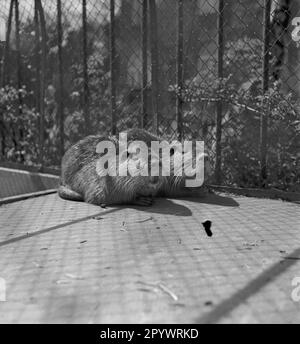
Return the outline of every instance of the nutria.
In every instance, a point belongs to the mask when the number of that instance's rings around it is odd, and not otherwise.
[[[154,197],[183,197],[196,195],[200,195],[199,191],[192,188],[186,188],[184,184],[185,180],[185,176],[180,177],[176,176],[165,177],[159,176],[154,177],[148,176],[112,176],[110,175],[100,176],[97,170],[97,161],[103,154],[97,152],[97,145],[104,141],[110,141],[116,148],[116,154],[119,155],[118,147],[119,139],[115,136],[110,136],[106,137],[97,135],[91,135],[83,139],[71,147],[65,154],[62,160],[61,173],[61,184],[58,191],[60,197],[70,200],[79,201],[83,201],[98,205],[126,204],[147,205],[151,205]],[[127,135],[128,144],[133,141],[140,141],[145,142],[151,153],[151,141],[161,141],[161,138],[142,129],[132,129],[125,132]],[[127,156],[127,161],[131,158]]]

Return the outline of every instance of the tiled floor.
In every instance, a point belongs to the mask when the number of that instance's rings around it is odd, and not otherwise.
[[[198,322],[202,323],[261,322],[300,322],[300,302],[292,301],[292,279],[300,275],[300,205],[280,201],[222,195],[212,195],[200,200],[172,200],[160,199],[150,208],[119,207],[103,209],[88,204],[64,201],[54,194],[0,206],[0,278],[6,282],[6,302],[0,302],[0,323],[55,323],[110,323],[155,323]],[[203,220],[212,220],[212,237],[207,236],[202,225]]]

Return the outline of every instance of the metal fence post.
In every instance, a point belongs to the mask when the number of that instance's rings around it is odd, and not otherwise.
[[[64,153],[64,102],[63,98],[64,84],[63,58],[62,55],[62,42],[63,38],[62,23],[62,15],[61,0],[57,0],[57,29],[58,51],[58,67],[59,77],[58,100],[58,113],[59,127],[60,145],[59,143],[60,156],[62,157]]]
[[[90,120],[89,107],[89,85],[88,66],[87,43],[87,17],[86,4],[86,0],[82,0],[82,42],[83,64],[83,105],[85,124],[85,133],[87,136],[90,132],[91,128]]]
[[[1,77],[1,87],[4,87],[8,82],[9,69],[9,65],[8,61],[9,59],[10,39],[12,23],[14,0],[10,0],[10,5],[7,23],[5,42],[4,53],[2,60]],[[6,146],[6,137],[7,135],[5,126],[3,113],[0,113],[0,117],[1,125],[0,129],[1,143],[1,150],[0,155],[4,156],[5,158]]]
[[[115,2],[114,0],[110,0],[110,61],[111,81],[110,85],[111,91],[111,98],[110,96],[111,104],[111,132],[114,136],[116,133],[116,128],[117,130],[116,123],[116,58],[115,35]]]
[[[16,44],[17,64],[17,78],[18,98],[19,102],[18,107],[18,115],[21,115],[22,111],[22,95],[21,91],[22,85],[22,79],[21,81],[22,75],[22,71],[20,45],[20,28],[19,7],[19,0],[15,0],[14,2],[15,6],[15,19],[16,39]]]
[[[5,48],[2,63],[1,83],[1,85],[3,88],[6,84],[8,80],[7,79],[8,64],[9,52],[9,47],[11,31],[12,24],[13,10],[14,4],[14,0],[11,0],[10,5],[8,19],[7,23]]]
[[[39,162],[41,166],[43,166],[44,160],[44,152],[45,130],[45,105],[44,101],[45,95],[46,80],[46,76],[47,44],[46,23],[43,9],[42,5],[41,0],[36,0],[35,3],[36,8],[39,20],[40,27],[41,33],[41,48],[42,50],[41,55],[40,78],[40,87],[39,94],[40,98],[39,107],[40,116],[39,131],[39,143],[40,147]]]
[[[269,59],[270,37],[270,20],[271,0],[264,0],[264,14],[263,37],[263,77],[262,84],[263,94],[265,94],[269,87]],[[260,120],[260,154],[261,172],[260,170],[261,176],[261,186],[264,187],[266,186],[267,178],[267,141],[268,119],[268,113],[264,111],[261,115]]]
[[[34,13],[35,33],[35,61],[36,65],[35,67],[36,77],[35,102],[36,111],[40,114],[40,82],[41,84],[40,75],[40,62],[41,64],[40,57],[40,34],[39,19],[39,15],[37,7],[37,0],[35,0]]]
[[[142,7],[142,32],[141,36],[142,42],[142,90],[141,94],[142,106],[142,113],[140,117],[140,124],[141,128],[143,128],[147,127],[147,100],[148,78],[148,0],[143,0]]]
[[[158,72],[159,67],[158,54],[158,45],[157,22],[157,13],[156,4],[155,0],[149,0],[150,22],[150,27],[151,49],[151,87],[152,93],[153,115],[153,129],[156,134],[158,133],[159,103],[159,96],[160,98],[159,89],[158,78],[159,70]]]
[[[216,117],[216,153],[215,176],[215,180],[217,184],[221,184],[221,165],[222,153],[221,149],[222,127],[222,101],[221,99],[217,102]],[[223,66],[224,44],[224,0],[219,0],[218,11],[218,68],[217,72],[219,81],[223,78]]]
[[[183,83],[183,0],[178,0],[177,7],[177,76],[176,74],[177,81],[177,89],[176,108],[177,126],[178,140],[181,141],[183,137],[183,125],[182,121],[183,121],[182,115],[183,107],[182,93]]]
[[[24,155],[22,152],[23,150],[22,143],[24,140],[24,130],[22,120],[23,105],[22,88],[22,65],[21,61],[20,38],[20,28],[19,5],[19,0],[15,0],[14,2],[15,8],[15,26],[16,34],[15,32],[16,38],[16,48],[17,70],[17,79],[18,99],[17,114],[19,122],[19,127],[18,125],[17,131],[19,136],[18,138],[17,145],[15,146],[19,147],[19,153],[20,153],[19,157],[22,162],[25,160]]]

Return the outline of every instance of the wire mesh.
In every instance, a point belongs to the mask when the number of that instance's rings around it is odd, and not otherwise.
[[[299,178],[299,109],[300,51],[294,31],[293,19],[300,16],[299,3],[287,0],[202,0],[178,1],[174,7],[174,0],[70,0],[64,1],[4,0],[0,10],[1,26],[1,40],[0,143],[1,159],[30,165],[59,166],[61,156],[67,148],[88,133],[115,133],[128,128],[142,126],[169,139],[203,139],[215,168],[215,176],[218,183],[245,186],[273,186],[296,191]]]
[[[5,205],[0,208],[0,246],[1,256],[0,265],[1,277],[6,280],[7,302],[1,302],[0,323],[197,323],[300,323],[299,304],[292,297],[293,287],[291,283],[295,276],[299,276],[299,206],[288,202],[242,197],[212,196],[205,200],[171,200],[161,199],[149,209],[121,207],[102,209],[93,205],[62,201],[56,194]],[[213,220],[213,238],[206,235],[201,223],[208,218]]]

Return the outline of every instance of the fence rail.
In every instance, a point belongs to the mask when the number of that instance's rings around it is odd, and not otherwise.
[[[115,133],[130,127],[143,127],[171,139],[203,139],[215,167],[215,181],[219,184],[233,184],[241,186],[275,186],[290,190],[299,182],[299,143],[300,49],[292,38],[292,19],[300,16],[299,3],[287,0],[116,0],[72,0],[51,2],[43,0],[5,0],[0,10],[0,17],[6,29],[0,33],[2,40],[0,50],[1,63],[0,134],[1,160],[46,167],[56,167],[66,149],[82,136],[93,133]]]

